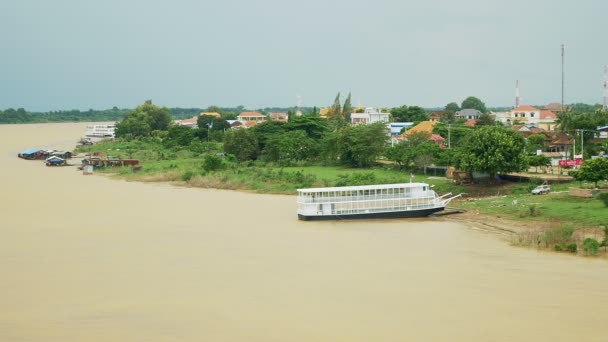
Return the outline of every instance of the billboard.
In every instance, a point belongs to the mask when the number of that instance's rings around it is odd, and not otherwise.
[[[558,165],[564,167],[579,166],[584,161],[581,159],[576,159],[572,160],[560,160],[558,161]]]

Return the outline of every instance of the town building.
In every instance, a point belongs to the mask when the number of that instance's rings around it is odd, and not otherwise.
[[[237,120],[243,125],[240,127],[245,127],[247,128],[252,127],[258,124],[266,121],[267,119],[266,115],[262,114],[258,112],[242,112],[237,116]]]
[[[388,123],[390,118],[390,113],[381,112],[377,109],[370,107],[364,109],[363,113],[350,113],[351,124],[372,124],[378,122],[383,122]]]
[[[462,110],[455,112],[455,118],[458,119],[464,119],[468,120],[473,119],[478,119],[480,115],[481,117],[482,112],[476,109],[462,109]]]
[[[271,112],[268,114],[268,118],[272,121],[284,122],[288,122],[289,118],[288,113],[284,112]]]

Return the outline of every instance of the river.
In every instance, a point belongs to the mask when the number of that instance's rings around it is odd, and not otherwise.
[[[29,148],[72,148],[84,131],[84,123],[55,124],[0,125],[0,341],[408,341],[606,341],[605,320],[608,315],[608,265],[606,261],[513,247],[491,234],[467,228],[462,224],[431,219],[413,219],[341,222],[298,222],[294,197],[187,188],[163,184],[148,184],[116,180],[100,175],[84,176],[73,167],[48,168],[40,161],[19,160],[15,154]]]

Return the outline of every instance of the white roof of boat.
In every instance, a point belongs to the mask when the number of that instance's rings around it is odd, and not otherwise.
[[[402,188],[415,187],[430,186],[426,183],[399,183],[397,184],[383,184],[373,185],[351,186],[335,187],[315,188],[297,189],[298,192],[310,193],[315,192],[327,192],[336,191],[359,190],[386,189],[395,188]]]

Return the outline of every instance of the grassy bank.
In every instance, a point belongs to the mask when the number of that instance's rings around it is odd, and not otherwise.
[[[145,141],[138,140],[127,142],[108,142],[92,146],[78,148],[77,153],[96,153],[122,158],[135,158],[140,160],[141,170],[136,172],[126,167],[99,171],[128,180],[150,182],[173,182],[183,186],[251,191],[263,193],[294,194],[297,188],[396,183],[409,182],[411,172],[397,170],[391,165],[381,164],[374,168],[356,169],[346,167],[317,165],[284,166],[257,162],[239,163],[229,156],[223,156],[220,144],[211,142],[182,147],[165,146],[158,140],[151,138]],[[415,173],[413,181],[430,183],[440,195],[448,192],[465,194],[462,199],[452,205],[483,215],[521,222],[544,223],[552,226],[593,227],[608,224],[608,210],[599,200],[575,198],[568,195],[567,190],[571,183],[552,184],[552,193],[548,195],[532,196],[529,191],[537,185],[527,182],[504,182],[500,184],[468,185],[458,185],[441,178]]]

